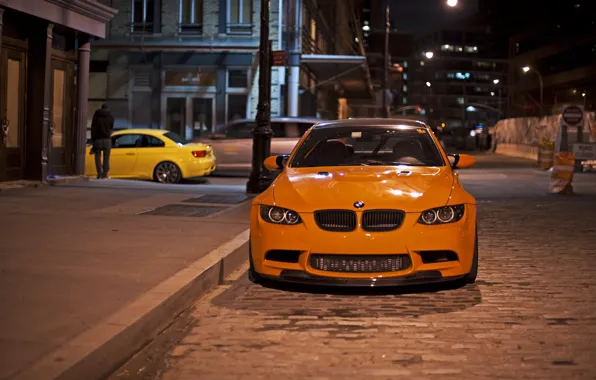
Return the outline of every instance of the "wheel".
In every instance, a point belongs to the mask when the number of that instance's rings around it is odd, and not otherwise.
[[[179,183],[182,178],[181,170],[177,165],[169,161],[165,161],[158,164],[154,170],[154,180],[161,183],[171,184],[175,184]]]
[[[477,225],[476,227],[475,237],[474,252],[473,261],[472,266],[470,272],[465,275],[463,279],[465,283],[470,284],[476,283],[475,282],[477,277],[478,269],[478,238]]]
[[[248,277],[250,281],[256,284],[257,284],[261,281],[261,277],[256,271],[254,267],[254,265],[252,257],[252,254],[251,241],[249,237],[249,264]]]

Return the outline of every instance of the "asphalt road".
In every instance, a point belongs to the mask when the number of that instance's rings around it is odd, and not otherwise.
[[[315,290],[302,287],[260,286],[249,282],[241,270],[226,283],[198,301],[193,309],[177,319],[169,330],[113,375],[111,379],[159,379],[168,380],[213,379],[413,379],[596,379],[596,191],[596,173],[575,175],[575,196],[548,195],[548,174],[535,169],[525,160],[508,159],[499,164],[491,154],[480,158],[477,169],[461,170],[462,183],[478,198],[480,263],[478,283],[466,286],[419,287],[385,290],[343,291]],[[231,185],[244,179],[209,179],[214,183]]]

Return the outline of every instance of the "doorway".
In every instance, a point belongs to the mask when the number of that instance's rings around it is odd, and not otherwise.
[[[73,144],[72,127],[71,98],[70,93],[72,77],[71,64],[60,60],[52,59],[52,68],[50,93],[51,97],[50,102],[51,117],[50,122],[50,127],[49,146],[50,150],[49,175],[61,175],[68,174],[71,167],[71,163],[68,158]]]
[[[24,112],[25,108],[26,70],[26,55],[24,51],[3,47],[0,56],[0,181],[23,179],[25,138],[25,121]]]
[[[189,141],[197,140],[209,136],[215,128],[215,101],[214,96],[208,95],[199,97],[190,95],[176,93],[165,95],[162,104],[162,120],[163,124],[167,130],[177,133],[183,138]]]

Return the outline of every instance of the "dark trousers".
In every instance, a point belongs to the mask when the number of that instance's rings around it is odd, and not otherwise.
[[[98,139],[93,142],[93,147],[95,154],[95,162],[97,173],[98,178],[106,178],[108,175],[110,165],[109,160],[110,160],[111,144],[111,139]],[[102,164],[101,155],[103,152],[103,162]]]

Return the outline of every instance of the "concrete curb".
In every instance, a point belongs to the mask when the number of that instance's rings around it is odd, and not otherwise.
[[[123,364],[171,323],[174,317],[190,306],[199,297],[219,284],[223,283],[224,278],[242,265],[246,261],[248,249],[249,230],[248,229],[151,289],[136,300],[97,325],[71,340],[43,358],[13,379],[20,380],[41,380],[46,379],[75,380],[93,380],[105,378]]]

